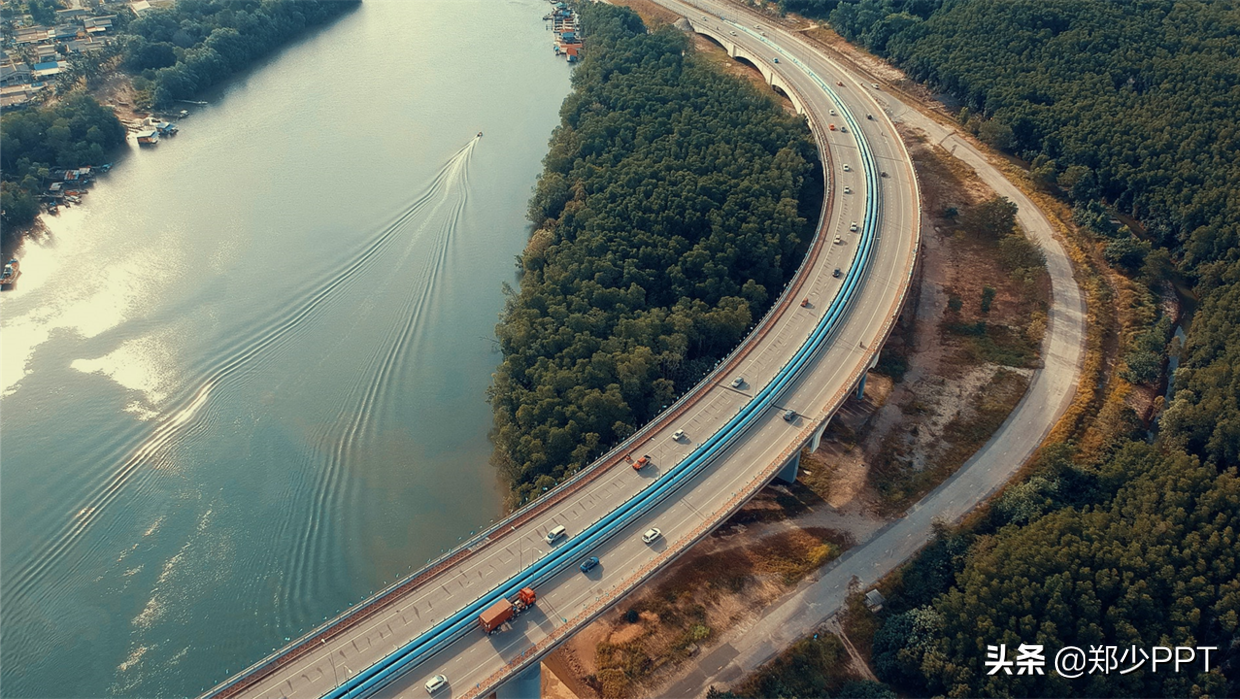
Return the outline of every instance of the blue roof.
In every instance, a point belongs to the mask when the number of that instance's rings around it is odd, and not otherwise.
[[[52,62],[47,62],[35,64],[31,69],[36,71],[41,70],[55,69],[55,68],[59,67],[59,63],[55,61],[50,61]]]

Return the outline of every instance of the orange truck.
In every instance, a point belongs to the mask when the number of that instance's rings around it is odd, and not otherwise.
[[[534,605],[536,601],[536,593],[532,588],[524,587],[518,593],[515,600],[501,599],[481,613],[479,617],[479,623],[482,629],[488,634],[494,633],[505,623]]]

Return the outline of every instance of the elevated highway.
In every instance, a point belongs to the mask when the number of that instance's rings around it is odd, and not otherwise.
[[[911,163],[900,139],[866,87],[842,75],[812,71],[795,46],[778,46],[761,31],[667,0],[660,2],[686,15],[696,31],[709,34],[733,55],[752,62],[804,112],[817,139],[829,187],[815,241],[789,288],[744,343],[703,382],[644,429],[565,484],[424,569],[358,605],[214,689],[212,697],[425,696],[424,681],[440,673],[450,681],[435,697],[473,697],[520,688],[516,680],[545,654],[716,527],[772,479],[794,477],[801,447],[816,444],[828,419],[863,380],[900,311],[916,259],[920,227],[918,189]],[[534,585],[540,596],[537,606],[513,620],[505,631],[489,636],[476,627],[477,611],[524,585]],[[569,537],[551,546],[543,538],[555,526],[566,526]],[[583,575],[576,566],[586,556],[598,556],[602,564]],[[641,542],[641,533],[654,525],[664,537],[650,546]],[[649,453],[653,464],[635,472],[628,459]]]

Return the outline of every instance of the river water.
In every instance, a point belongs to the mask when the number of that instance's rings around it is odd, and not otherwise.
[[[2,677],[6,696],[170,696],[195,694],[453,545],[500,514],[502,498],[489,460],[487,387],[498,358],[492,331],[528,232],[524,212],[571,73],[552,53],[543,0],[370,1],[213,93],[182,125],[182,133],[155,148],[127,153],[78,206],[50,219],[51,239],[25,247],[20,284],[1,298],[0,585],[3,608]]]

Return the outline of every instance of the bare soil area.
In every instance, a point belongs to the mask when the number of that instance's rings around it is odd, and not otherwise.
[[[968,167],[914,130],[902,133],[915,163],[922,195],[923,242],[919,267],[908,303],[876,369],[868,375],[865,398],[849,400],[834,417],[818,450],[803,453],[798,483],[770,486],[712,535],[555,652],[556,662],[580,681],[581,697],[659,696],[680,677],[684,662],[709,650],[721,630],[761,615],[761,609],[796,589],[798,582],[851,546],[866,541],[964,463],[990,437],[1024,395],[1045,327],[1050,285],[1046,272],[1014,276],[1000,253],[998,241],[966,235],[957,224],[959,214],[992,198],[995,193]],[[804,23],[799,27],[903,90],[931,95],[888,65],[853,49],[830,30]],[[697,49],[727,72],[766,85],[758,70],[731,60],[718,45],[698,36]]]

